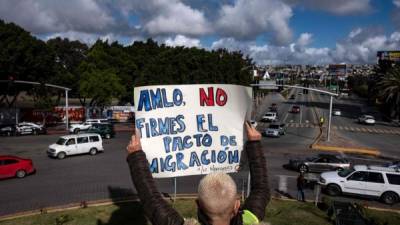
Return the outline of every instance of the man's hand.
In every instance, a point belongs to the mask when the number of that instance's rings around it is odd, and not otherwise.
[[[248,138],[248,141],[260,141],[261,139],[261,134],[252,126],[247,122],[245,122],[246,129]]]
[[[131,142],[130,140],[129,144],[126,149],[128,154],[134,153],[134,152],[142,150],[142,148],[140,140],[141,136],[139,131],[137,129],[135,133],[131,137]]]

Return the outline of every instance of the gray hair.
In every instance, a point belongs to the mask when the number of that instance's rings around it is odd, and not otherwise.
[[[204,177],[200,182],[198,189],[198,199],[200,204],[203,209],[211,219],[216,218],[224,218],[228,216],[232,212],[235,202],[237,194],[237,190],[236,185],[232,178],[228,175],[223,173],[211,173]]]

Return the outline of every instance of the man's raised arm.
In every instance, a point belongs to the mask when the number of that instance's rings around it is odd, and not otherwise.
[[[145,154],[142,150],[140,142],[140,136],[138,131],[136,131],[137,136],[133,135],[131,140],[127,148],[128,155],[127,160],[130,169],[131,177],[140,199],[143,205],[146,216],[151,222],[154,225],[181,225],[185,223],[183,219],[176,210],[171,207],[163,198],[159,192],[156,186],[152,176],[149,169],[149,165]]]
[[[251,188],[249,197],[244,202],[243,208],[252,212],[260,221],[264,218],[265,214],[265,210],[267,205],[270,200],[270,192],[268,178],[267,173],[266,160],[264,154],[262,150],[260,141],[261,139],[261,134],[253,127],[246,123],[246,127],[248,138],[248,142],[246,143],[245,150],[247,154],[249,163],[251,178]]]

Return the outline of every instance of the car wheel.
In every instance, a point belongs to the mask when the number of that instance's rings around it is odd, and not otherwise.
[[[91,148],[89,152],[90,155],[96,155],[97,153],[97,149],[95,148]]]
[[[327,193],[332,196],[337,196],[341,194],[341,189],[338,185],[334,184],[329,184],[327,187]]]
[[[64,159],[66,156],[65,152],[61,152],[57,154],[57,158],[60,159]]]
[[[301,172],[304,173],[308,172],[308,166],[304,164],[301,164],[298,169],[300,173]]]
[[[111,137],[111,135],[109,134],[105,134],[105,138],[108,139],[112,138]]]
[[[383,193],[382,198],[381,196],[382,201],[386,204],[392,205],[398,202],[399,198],[399,197],[396,193],[392,192],[388,191],[390,192],[387,192]]]
[[[26,176],[26,172],[23,170],[18,170],[16,173],[16,177],[19,178],[24,178]]]
[[[81,131],[79,130],[81,129],[77,128],[75,130],[74,128],[74,133],[77,134]]]

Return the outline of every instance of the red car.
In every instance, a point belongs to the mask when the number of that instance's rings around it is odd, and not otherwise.
[[[291,112],[294,113],[300,113],[300,106],[295,106],[297,105],[293,106],[292,107]]]
[[[0,156],[0,178],[4,178],[15,177],[22,178],[29,174],[36,172],[31,159],[25,159],[14,156]]]

